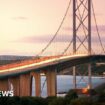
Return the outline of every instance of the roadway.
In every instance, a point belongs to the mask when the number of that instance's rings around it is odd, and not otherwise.
[[[28,62],[23,65],[19,64],[19,65],[14,67],[14,65],[12,68],[12,65],[10,65],[5,69],[1,67],[0,70],[0,78],[6,78],[10,76],[14,76],[27,73],[32,72],[30,71],[40,72],[44,70],[53,70],[57,69],[57,71],[63,70],[64,69],[69,68],[73,66],[85,63],[94,62],[92,61],[101,62],[105,62],[105,55],[89,55],[91,56],[84,54],[79,54],[77,55],[61,56],[55,57],[54,59],[54,57],[47,59],[44,60],[44,59],[40,61],[31,63]]]

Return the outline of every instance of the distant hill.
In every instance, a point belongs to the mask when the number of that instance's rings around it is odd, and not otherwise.
[[[1,55],[0,58],[0,60],[16,60],[25,59],[29,59],[33,57],[31,56],[20,56],[8,55]]]
[[[7,55],[1,55],[0,58],[0,65],[11,64],[9,63],[19,62],[20,60],[24,60],[33,58],[33,56],[21,56]],[[37,58],[37,57],[36,56],[36,58]]]
[[[92,75],[99,76],[103,76],[103,72],[105,72],[105,65],[97,65],[96,63],[92,63],[91,65]],[[82,75],[80,74],[84,75],[84,74],[88,75],[88,64],[80,64],[82,65],[77,65],[76,67],[76,71],[77,75]],[[65,69],[65,70],[60,72],[59,74],[63,74],[61,73],[66,74],[72,75],[73,73],[73,68],[68,68],[70,69]],[[86,74],[86,72],[87,72],[87,73]]]

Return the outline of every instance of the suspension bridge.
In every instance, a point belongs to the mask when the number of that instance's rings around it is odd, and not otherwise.
[[[73,66],[73,79],[74,89],[78,88],[77,87],[76,75],[77,69],[76,71],[76,66],[82,64],[87,64],[88,66],[87,70],[86,71],[88,70],[88,76],[89,80],[87,85],[88,85],[90,90],[92,87],[92,82],[91,77],[92,79],[91,68],[91,63],[94,62],[105,62],[105,51],[103,43],[101,40],[101,36],[98,28],[97,21],[95,13],[94,5],[92,0],[70,0],[66,11],[58,28],[54,35],[52,37],[47,44],[41,51],[41,52],[31,59],[25,60],[21,60],[18,62],[4,65],[0,66],[0,90],[4,91],[12,89],[11,88],[10,84],[12,84],[15,96],[31,96],[32,90],[32,79],[34,76],[35,80],[35,84],[36,96],[41,96],[41,93],[43,89],[41,89],[41,83],[40,74],[43,73],[45,74],[46,78],[45,82],[47,82],[47,92],[48,96],[55,96],[57,92],[57,83],[56,79],[57,73],[66,69],[68,69]],[[69,13],[70,7],[72,7],[72,27],[73,25],[72,31],[72,35],[68,44],[61,52],[60,54],[55,55],[51,56],[39,57],[44,54],[43,53],[47,51],[57,38],[59,35],[60,30],[61,30],[66,19]],[[98,41],[99,45],[100,45],[101,53],[97,52],[95,52],[96,48],[94,51],[94,46],[92,46],[92,36],[94,35],[92,32],[92,15],[95,24]],[[69,51],[71,50],[72,52]]]

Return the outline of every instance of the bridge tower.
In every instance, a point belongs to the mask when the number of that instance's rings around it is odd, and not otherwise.
[[[80,49],[84,48],[86,52],[90,55],[91,55],[91,0],[73,0],[73,54],[74,54],[78,53],[79,49]],[[90,89],[91,87],[91,66],[89,63],[88,68],[89,84]],[[77,68],[73,67],[73,75],[74,79],[73,77],[74,88],[76,88],[76,69]]]

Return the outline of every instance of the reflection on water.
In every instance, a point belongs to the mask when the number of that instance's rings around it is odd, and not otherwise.
[[[73,88],[73,76],[69,75],[58,75],[57,78],[57,93],[62,92],[67,92],[68,90]],[[87,76],[83,77],[85,78],[81,80],[81,76],[77,76],[77,87],[79,88],[88,86],[87,85],[88,81],[88,77]],[[105,78],[99,77],[92,77],[92,86],[93,88],[100,84],[104,83],[105,82]],[[43,97],[47,96],[47,94],[46,83],[45,84],[43,90],[41,94],[41,96],[45,96]],[[32,91],[32,96],[35,96],[35,87],[34,89],[35,86],[34,81],[35,81],[33,78]],[[45,76],[41,76],[41,90],[43,86],[43,83],[45,82],[46,78]]]

